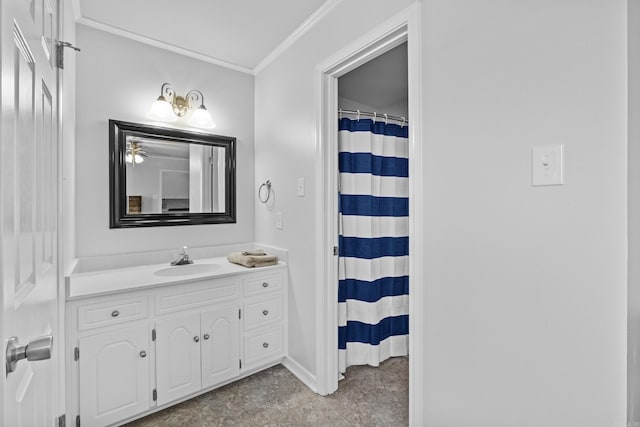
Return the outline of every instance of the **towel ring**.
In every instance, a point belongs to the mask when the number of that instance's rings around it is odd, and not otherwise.
[[[258,197],[260,202],[263,203],[267,203],[270,197],[271,189],[271,184],[270,180],[267,180],[267,181],[263,183],[259,186],[258,193]],[[263,188],[266,188],[266,196],[264,199],[262,195],[263,192]]]

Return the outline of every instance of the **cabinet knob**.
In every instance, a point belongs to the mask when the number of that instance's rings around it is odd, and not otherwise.
[[[140,357],[144,358],[145,356],[146,358],[146,353],[144,350],[140,352]]]
[[[267,310],[263,310],[262,313],[265,317],[266,316],[269,314],[269,311]]]
[[[199,342],[200,338],[198,336],[194,336],[193,340],[195,341],[193,342],[197,342],[195,343]]]
[[[266,288],[269,286],[269,283],[267,282],[263,282],[262,285],[265,289]]]
[[[268,348],[269,347],[269,343],[265,342],[264,341],[263,346],[264,348]]]
[[[210,337],[210,335],[208,334],[204,334],[203,337],[204,340],[208,340]]]
[[[118,310],[113,310],[115,311],[112,311],[111,315],[112,317],[116,317],[120,315],[118,314],[120,314]]]

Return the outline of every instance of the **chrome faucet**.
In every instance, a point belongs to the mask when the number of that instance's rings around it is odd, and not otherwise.
[[[193,264],[193,263],[192,259],[191,261],[187,252],[187,246],[183,246],[179,254],[179,258],[178,258],[170,263],[170,265],[175,266],[180,265]]]

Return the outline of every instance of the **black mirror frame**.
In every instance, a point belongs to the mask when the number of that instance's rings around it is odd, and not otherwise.
[[[114,120],[109,119],[109,170],[110,228],[120,228],[211,224],[236,223],[236,172],[235,168],[236,150],[236,138],[143,124]],[[167,140],[204,145],[211,145],[225,148],[225,212],[215,213],[193,213],[183,212],[140,214],[127,214],[126,209],[126,164],[125,160],[126,138],[130,135]]]

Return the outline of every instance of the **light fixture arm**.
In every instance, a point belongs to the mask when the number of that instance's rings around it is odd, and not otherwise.
[[[201,91],[197,90],[191,90],[186,94],[185,98],[187,99],[188,107],[191,109],[202,107],[204,107],[204,97]]]
[[[173,103],[175,96],[175,90],[173,86],[169,83],[166,82],[162,84],[161,89],[161,97],[165,100],[171,104]]]

